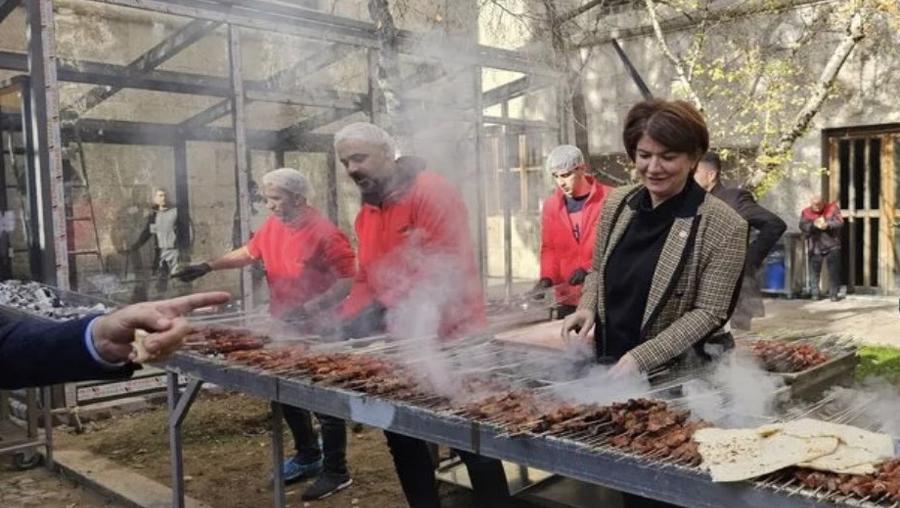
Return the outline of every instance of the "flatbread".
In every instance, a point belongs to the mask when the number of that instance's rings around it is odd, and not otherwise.
[[[784,425],[783,432],[801,437],[830,435],[839,439],[839,445],[834,452],[812,460],[797,465],[825,471],[849,474],[865,474],[874,473],[878,464],[893,457],[894,451],[894,445],[892,437],[886,434],[872,432],[852,426],[832,423],[811,419],[800,419]]]
[[[800,437],[825,436],[834,436],[847,446],[861,449],[885,459],[893,457],[894,447],[892,436],[885,434],[868,431],[854,426],[832,423],[808,418],[804,418],[783,424],[783,432]]]
[[[803,462],[807,462],[835,451],[839,443],[838,439],[832,436],[803,438],[784,433],[771,426],[759,429],[724,429],[710,428],[697,430],[692,438],[696,441],[704,464],[715,482],[729,482],[746,480],[760,476]]]
[[[132,361],[136,363],[146,363],[152,359],[152,355],[147,350],[144,343],[145,340],[150,334],[144,330],[136,329],[134,333],[134,340],[132,344],[133,352],[132,357]]]

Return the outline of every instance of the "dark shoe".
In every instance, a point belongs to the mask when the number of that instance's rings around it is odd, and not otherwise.
[[[286,484],[313,477],[317,475],[322,471],[323,465],[323,459],[319,459],[310,463],[300,463],[295,456],[284,461],[282,468],[283,479]]]
[[[301,499],[305,501],[320,500],[328,497],[350,486],[353,480],[346,474],[343,475],[325,472],[318,477],[312,485],[303,492]]]
[[[839,295],[832,295],[830,298],[832,302],[837,302],[842,300],[843,298]]]

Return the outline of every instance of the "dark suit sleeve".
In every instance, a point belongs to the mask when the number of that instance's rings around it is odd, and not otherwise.
[[[757,203],[750,192],[745,190],[739,190],[736,210],[744,218],[752,229],[756,229],[758,234],[753,242],[748,246],[746,262],[747,266],[755,271],[761,266],[766,256],[787,228],[786,223],[776,215]]]
[[[85,344],[84,333],[93,316],[59,323],[50,323],[28,318],[7,322],[0,329],[0,389],[12,389],[94,379],[116,379],[129,377],[135,369],[134,365],[130,364],[117,369],[106,368],[97,363],[91,356]]]

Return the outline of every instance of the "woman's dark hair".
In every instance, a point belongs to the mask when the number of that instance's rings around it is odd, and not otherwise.
[[[709,135],[705,120],[698,110],[688,102],[653,99],[641,102],[632,107],[626,118],[623,134],[623,139],[627,154],[631,160],[635,162],[637,145],[642,136],[646,135],[673,151],[687,153],[698,157],[707,152],[709,145]]]

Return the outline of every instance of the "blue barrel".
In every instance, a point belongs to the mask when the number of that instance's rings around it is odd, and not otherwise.
[[[771,252],[765,260],[764,273],[764,290],[769,291],[783,291],[785,288],[785,256],[784,251],[780,249],[776,249]]]

